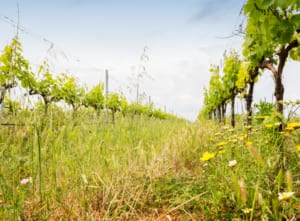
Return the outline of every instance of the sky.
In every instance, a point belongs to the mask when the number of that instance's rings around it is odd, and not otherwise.
[[[0,0],[0,48],[9,43],[16,32],[16,25],[19,17],[19,35],[25,56],[30,62],[34,70],[46,57],[49,62],[51,70],[54,74],[66,72],[78,78],[80,82],[90,87],[105,81],[105,70],[109,70],[109,92],[123,92],[129,101],[135,101],[137,92],[137,81],[139,85],[139,94],[145,103],[151,100],[156,107],[181,117],[191,120],[195,120],[203,104],[203,88],[207,86],[211,75],[209,71],[210,64],[220,64],[224,51],[234,49],[240,52],[243,39],[237,36],[231,37],[233,31],[246,19],[240,14],[244,0],[105,0]],[[284,81],[288,86],[285,90],[285,99],[299,99],[300,89],[297,82],[299,78],[298,73],[300,69],[299,62],[289,62],[285,67]],[[270,73],[265,73],[257,85],[254,97],[256,102],[261,99],[272,100],[273,89],[274,85]],[[238,103],[238,109],[243,110],[242,105]],[[141,59],[143,53],[147,59]],[[140,68],[145,66],[145,72]]]

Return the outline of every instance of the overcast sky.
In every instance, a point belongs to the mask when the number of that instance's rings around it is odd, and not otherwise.
[[[131,102],[136,99],[136,88],[133,80],[140,70],[142,64],[146,67],[147,75],[140,80],[139,92],[146,97],[144,102],[148,101],[149,95],[156,106],[182,117],[195,120],[203,102],[203,87],[207,85],[210,77],[209,68],[210,64],[219,64],[225,50],[234,49],[241,52],[242,38],[238,37],[228,38],[241,22],[246,21],[240,13],[244,0],[238,0],[103,0],[19,0],[20,29],[19,34],[25,55],[34,68],[47,58],[54,73],[67,72],[78,77],[80,81],[91,87],[100,81],[104,82],[105,69],[109,69],[110,79],[109,91],[123,91]],[[0,0],[0,44],[1,48],[10,42],[11,38],[16,34],[17,11],[17,0]],[[283,80],[288,86],[285,91],[285,99],[299,99],[300,90],[299,83],[299,63],[290,63],[286,67]],[[256,88],[255,100],[263,99],[272,100],[273,84],[270,73],[265,73]],[[144,61],[140,59],[145,47],[149,60]]]

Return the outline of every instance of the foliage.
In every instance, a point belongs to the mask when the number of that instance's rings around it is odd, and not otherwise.
[[[120,98],[120,107],[123,117],[125,117],[126,113],[127,115],[129,105],[128,104],[128,103],[125,96],[121,95]]]
[[[243,93],[245,93],[245,91],[247,88],[247,83],[251,80],[249,72],[250,66],[249,68],[249,63],[245,61],[242,61],[239,67],[237,75],[236,84],[237,90]]]
[[[127,109],[129,110],[127,111],[133,115],[139,115],[143,114],[143,105],[139,103],[134,102],[129,104]]]
[[[106,101],[106,108],[110,109],[112,114],[112,121],[114,124],[115,120],[115,113],[120,110],[121,101],[119,95],[116,93],[110,93]]]
[[[41,64],[39,68],[37,77],[36,77],[32,74],[33,75],[28,75],[28,77],[21,82],[23,82],[23,86],[27,86],[30,95],[39,95],[42,97],[45,107],[45,112],[47,115],[49,105],[54,102],[59,102],[62,98],[62,86],[63,82],[62,78],[58,77],[53,77],[49,70],[49,66],[45,60],[42,65]]]
[[[248,19],[244,44],[244,56],[258,64],[262,57],[270,58],[276,55],[277,50],[293,41],[299,37],[299,14],[298,14],[300,5],[295,0],[277,1],[268,1],[262,0],[258,1],[252,0],[248,0],[244,7],[244,12],[248,17]]]
[[[224,75],[222,79],[226,96],[225,99],[226,101],[229,100],[231,101],[231,123],[232,127],[235,127],[235,98],[238,92],[237,83],[240,66],[241,61],[240,60],[237,52],[231,50],[229,55],[225,57],[225,63],[223,73],[224,71]]]
[[[218,112],[220,115],[216,117],[220,119],[221,117],[225,118],[225,114],[226,110],[226,103],[231,100],[232,106],[231,110],[234,111],[234,104],[235,96],[242,90],[240,82],[238,86],[238,81],[244,83],[246,79],[241,79],[242,77],[240,71],[241,61],[236,51],[230,51],[229,55],[225,57],[225,63],[223,71],[224,75],[220,77],[219,67],[215,65],[211,65],[210,71],[212,74],[209,84],[209,89],[204,88],[204,106],[203,111],[199,113],[198,118],[199,119],[204,116],[212,117],[212,113]],[[234,126],[234,117],[232,120],[232,126]],[[234,113],[231,114],[234,116]]]
[[[104,107],[104,85],[100,83],[96,86],[95,86],[89,91],[85,94],[84,103],[84,104],[87,108],[89,106],[94,108],[97,112],[98,114]]]
[[[78,81],[75,77],[71,77],[65,74],[64,73],[60,79],[62,83],[63,81],[60,94],[65,102],[71,106],[73,110],[73,111],[77,111],[83,104],[84,97],[85,95],[85,91],[83,87],[79,85]]]
[[[7,90],[17,86],[17,79],[21,80],[22,81],[25,77],[26,78],[29,73],[29,66],[28,61],[25,60],[22,54],[22,49],[21,44],[17,38],[13,38],[11,44],[7,45],[4,49],[3,52],[0,57],[0,103],[1,105],[3,101]]]
[[[21,110],[21,102],[10,99],[6,97],[4,100],[4,104],[3,102],[5,108],[7,108],[10,113],[14,115],[20,110]]]
[[[247,17],[247,24],[243,46],[243,53],[247,61],[249,61],[253,67],[258,67],[262,69],[267,69],[271,71],[274,77],[275,87],[275,94],[277,105],[277,111],[282,114],[283,112],[283,104],[280,102],[283,100],[284,88],[282,81],[282,77],[284,66],[290,54],[292,59],[298,59],[299,43],[299,37],[300,33],[299,24],[300,19],[299,14],[300,6],[298,1],[290,0],[283,1],[267,0],[261,0],[257,1],[253,0],[248,0],[244,7],[244,13]]]
[[[7,90],[16,86],[20,86],[27,90],[29,95],[39,95],[43,100],[44,113],[45,111],[46,115],[51,104],[64,100],[67,104],[71,105],[73,110],[76,111],[83,105],[87,107],[91,107],[96,110],[99,115],[105,104],[112,112],[114,116],[119,110],[125,118],[126,113],[140,114],[144,114],[148,116],[153,116],[162,119],[169,117],[172,118],[173,116],[166,114],[159,110],[154,110],[153,105],[129,104],[123,94],[112,93],[106,101],[103,94],[104,88],[103,84],[96,85],[90,90],[86,92],[84,88],[79,83],[77,79],[66,74],[55,76],[51,73],[49,66],[46,60],[41,64],[36,74],[31,71],[28,61],[23,58],[21,45],[17,38],[14,38],[11,44],[6,46],[3,53],[0,57],[0,105],[3,101]],[[10,107],[10,110],[14,112],[18,108],[14,108],[14,101],[10,100],[6,100],[6,106]]]
[[[209,70],[212,74],[209,84],[209,89],[203,89],[205,90],[204,95],[204,104],[205,106],[203,112],[208,113],[208,115],[211,115],[211,113],[216,111],[222,104],[223,101],[225,97],[224,88],[222,84],[221,77],[219,71],[219,67],[215,65],[211,65],[211,67]]]
[[[106,107],[109,108],[112,112],[116,112],[116,111],[120,110],[120,98],[118,94],[116,93],[111,93],[111,95],[110,93],[106,102]]]
[[[257,110],[256,112],[256,116],[269,116],[274,113],[275,109],[274,104],[273,104],[269,102],[263,101],[262,100],[257,104],[255,106]]]
[[[224,75],[222,79],[224,81],[222,81],[225,88],[225,92],[228,97],[232,96],[230,95],[232,94],[236,94],[237,92],[237,85],[238,75],[240,68],[240,64],[241,62],[239,58],[238,53],[234,51],[230,51],[230,53],[229,55],[225,57],[225,62],[223,71],[224,73]]]

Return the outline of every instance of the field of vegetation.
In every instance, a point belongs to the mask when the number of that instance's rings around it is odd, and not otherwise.
[[[234,220],[299,220],[300,202],[298,195],[300,191],[300,179],[299,162],[300,154],[299,123],[289,124],[289,129],[279,134],[275,124],[268,123],[264,116],[260,116],[256,119],[252,128],[240,124],[234,129],[226,125],[221,126],[212,121],[201,121],[192,124],[183,120],[150,118],[146,116],[126,117],[117,114],[117,124],[106,124],[103,118],[97,118],[93,112],[86,110],[74,117],[72,113],[67,113],[51,109],[51,114],[45,119],[42,111],[30,112],[23,111],[14,116],[2,114],[1,122],[17,123],[13,125],[5,125],[0,128],[1,162],[0,191],[0,216],[2,220]]]
[[[0,220],[213,220],[300,220],[300,121],[299,117],[300,101],[285,101],[283,80],[284,67],[288,59],[300,61],[300,32],[299,1],[247,0],[243,9],[248,24],[240,33],[244,36],[243,57],[233,50],[224,54],[224,67],[212,64],[210,82],[204,93],[204,104],[195,123],[190,122],[157,109],[153,103],[139,101],[129,103],[123,94],[112,92],[104,94],[104,85],[100,83],[92,88],[87,88],[74,77],[65,73],[53,75],[46,60],[34,72],[29,63],[23,56],[21,44],[17,36],[1,52],[0,63]],[[254,86],[265,70],[270,71],[274,79],[275,104],[262,101],[253,105]],[[246,114],[235,114],[235,104],[237,97],[245,101]],[[22,101],[10,93],[16,87],[24,94]],[[226,115],[228,103],[231,111],[230,116]]]

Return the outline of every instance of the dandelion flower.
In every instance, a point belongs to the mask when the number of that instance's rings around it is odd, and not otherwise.
[[[278,193],[278,198],[280,201],[283,200],[287,200],[291,198],[295,193],[296,192],[281,192],[283,193]]]
[[[300,122],[294,122],[293,123],[289,123],[288,122],[287,127],[299,128],[300,126]]]
[[[25,185],[29,183],[32,183],[32,177],[28,177],[30,178],[25,178],[20,181],[20,185]]]
[[[300,152],[300,145],[297,145],[296,148],[297,151]]]
[[[215,157],[215,153],[210,153],[206,151],[205,153],[204,151],[204,153],[200,159],[202,161],[209,161],[209,160],[214,158]]]
[[[246,208],[241,210],[246,214],[248,214],[252,212],[252,208]]]
[[[228,166],[231,167],[235,167],[237,163],[237,161],[235,160],[231,160],[230,162],[229,160]]]

